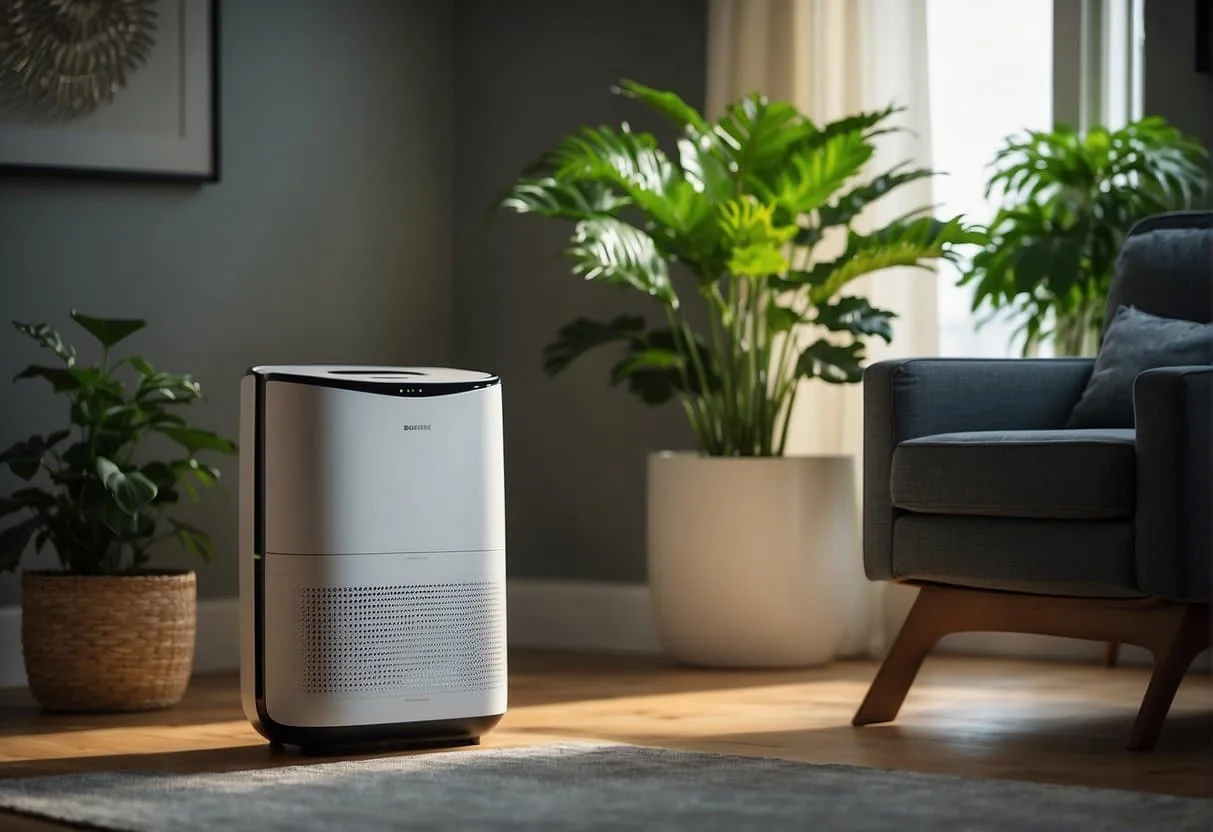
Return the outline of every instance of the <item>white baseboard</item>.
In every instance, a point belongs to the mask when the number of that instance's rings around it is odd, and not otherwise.
[[[575,581],[513,579],[508,583],[508,625],[510,646],[586,652],[656,655],[662,653],[653,618],[648,587],[642,584]],[[1103,646],[1096,642],[1015,634],[971,633],[948,636],[939,643],[938,652],[942,653],[1094,663],[1101,661]],[[239,666],[239,627],[237,598],[201,599],[198,604],[198,635],[194,667],[196,671],[234,670]],[[20,609],[16,607],[0,608],[0,687],[25,685],[20,639]],[[1150,666],[1150,655],[1139,648],[1122,646],[1120,664],[1127,666]],[[1213,659],[1207,651],[1192,666],[1197,673],[1213,671]]]
[[[518,579],[509,581],[507,589],[509,639],[511,646],[593,652],[657,654],[661,652],[647,585],[623,583]]]

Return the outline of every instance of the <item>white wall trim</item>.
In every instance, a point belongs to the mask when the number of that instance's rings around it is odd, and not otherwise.
[[[587,652],[659,655],[661,650],[646,584],[516,579],[508,582],[508,626],[511,646]],[[1101,661],[1102,646],[1096,642],[1015,634],[969,633],[950,636],[941,641],[937,651],[941,653],[1093,663]],[[199,600],[198,607],[198,636],[194,666],[196,671],[235,670],[239,665],[239,634],[238,601],[235,597]],[[0,610],[0,687],[25,685],[20,638],[20,608],[3,606]],[[1149,654],[1137,647],[1122,647],[1120,663],[1126,666],[1150,666]],[[1213,660],[1207,652],[1192,667],[1198,673],[1213,670]]]
[[[661,649],[652,612],[649,589],[645,584],[519,579],[507,583],[509,641],[512,646],[523,647],[659,655]]]

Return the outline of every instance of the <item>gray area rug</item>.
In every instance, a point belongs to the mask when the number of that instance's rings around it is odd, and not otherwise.
[[[615,745],[572,743],[519,749],[482,749],[214,774],[98,773],[0,781],[0,806],[39,816],[120,832],[243,830],[285,832],[438,829],[479,830],[760,830],[1016,830],[1200,830],[1213,829],[1213,801],[1104,790],[888,771]]]

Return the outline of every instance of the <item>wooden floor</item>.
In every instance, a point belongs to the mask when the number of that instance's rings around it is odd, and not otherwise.
[[[522,653],[511,657],[510,713],[483,743],[488,746],[534,745],[583,738],[799,760],[1213,797],[1213,677],[1196,674],[1184,682],[1157,749],[1145,753],[1122,750],[1137,704],[1146,686],[1147,673],[1140,669],[944,657],[929,658],[896,724],[853,728],[850,719],[877,667],[873,662],[847,662],[809,671],[721,672],[674,667],[657,659]],[[174,709],[134,715],[74,716],[41,714],[24,690],[0,691],[0,778],[92,770],[137,768],[195,772],[240,769],[325,761],[273,750],[247,725],[240,711],[235,675],[196,677],[185,702]],[[46,830],[60,827],[0,812],[0,830]]]

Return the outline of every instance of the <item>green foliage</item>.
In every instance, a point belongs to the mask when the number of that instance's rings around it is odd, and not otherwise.
[[[1149,117],[1112,132],[1100,126],[1083,134],[1063,125],[1050,132],[1029,131],[1023,136],[1010,137],[993,161],[986,196],[998,193],[1005,203],[990,226],[990,243],[975,257],[959,282],[974,287],[973,311],[986,310],[1017,321],[1016,337],[1022,337],[1024,354],[1032,354],[1042,341],[1052,339],[1059,354],[1075,355],[1093,352],[1103,325],[1104,308],[1119,251],[1128,229],[1140,219],[1165,211],[1193,207],[1204,197],[1207,186],[1205,149],[1158,117]]]
[[[930,267],[940,259],[957,259],[959,246],[984,243],[985,235],[959,218],[908,217],[861,235],[850,227],[862,211],[888,194],[933,172],[901,165],[869,177],[866,170],[896,108],[857,114],[820,127],[790,105],[752,94],[736,102],[712,122],[673,93],[626,81],[615,90],[672,122],[679,136],[669,155],[651,134],[634,132],[629,125],[586,127],[564,138],[525,170],[497,203],[497,208],[572,222],[566,252],[575,275],[637,291],[657,302],[665,319],[654,325],[641,316],[625,315],[606,322],[579,319],[562,328],[543,356],[545,371],[555,376],[591,350],[611,346],[623,353],[611,369],[611,380],[653,405],[679,398],[705,454],[763,456],[783,454],[798,382],[811,377],[838,384],[860,380],[867,338],[892,339],[892,313],[842,291],[857,278],[894,266]],[[844,244],[831,260],[814,251],[832,233]],[[690,320],[707,320],[707,332],[699,332]],[[690,289],[674,286],[685,276]]]
[[[181,406],[201,399],[201,388],[189,375],[161,372],[137,355],[111,361],[110,349],[146,325],[142,321],[92,318],[72,311],[70,318],[101,345],[98,364],[81,365],[75,349],[46,324],[14,323],[15,327],[55,355],[58,365],[30,365],[16,379],[43,379],[66,401],[69,428],[19,441],[0,455],[0,462],[29,485],[0,500],[0,516],[13,522],[0,532],[0,571],[14,571],[31,540],[39,552],[49,543],[55,549],[63,570],[80,575],[124,574],[146,569],[153,544],[172,537],[192,553],[209,560],[215,549],[203,531],[163,515],[167,508],[179,502],[181,489],[197,498],[196,484],[208,488],[218,483],[219,471],[196,457],[202,451],[234,455],[238,446],[222,436],[189,425],[180,413]],[[167,461],[136,461],[135,456],[144,438],[162,436],[180,448],[181,454]],[[39,475],[45,475],[45,486],[32,484]],[[126,385],[118,375],[123,370],[132,382]]]

